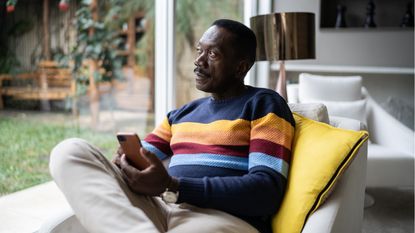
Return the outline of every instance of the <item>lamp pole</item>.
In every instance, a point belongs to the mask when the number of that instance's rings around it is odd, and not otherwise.
[[[286,79],[285,62],[286,61],[283,60],[279,61],[279,76],[277,81],[276,90],[280,95],[282,97],[287,101],[287,96]]]

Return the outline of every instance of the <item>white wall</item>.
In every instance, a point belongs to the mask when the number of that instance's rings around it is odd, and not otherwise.
[[[316,15],[316,59],[312,60],[291,61],[287,61],[287,64],[310,64],[321,65],[354,66],[391,67],[414,68],[414,33],[413,29],[388,28],[378,28],[369,30],[362,28],[330,29],[320,29],[320,0],[274,0],[274,11],[283,12],[297,11],[314,12]],[[367,88],[374,99],[381,104],[385,105],[389,98],[409,106],[410,105],[412,117],[410,121],[404,123],[413,129],[414,83],[414,74],[388,74],[374,73],[370,74],[357,72],[353,74],[361,75],[364,79],[364,84]],[[295,81],[299,72],[288,72],[288,78]],[[343,73],[339,72],[334,74],[343,75],[351,75],[351,73]]]
[[[308,61],[304,63],[319,64],[351,65],[374,66],[405,67],[413,67],[414,63],[414,31],[410,29],[391,28],[387,29],[383,28],[371,29],[357,28],[337,29],[320,29],[320,0],[275,0],[274,5],[274,10],[280,12],[299,11],[314,12],[316,15],[316,60]]]

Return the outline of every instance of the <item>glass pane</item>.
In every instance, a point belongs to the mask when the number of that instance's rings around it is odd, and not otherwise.
[[[231,19],[243,22],[243,0],[212,0],[208,1],[204,0],[177,0],[176,11],[176,73],[176,105],[178,107],[194,99],[201,97],[206,96],[206,93],[200,91],[195,88],[195,76],[193,72],[194,67],[195,51],[194,46],[203,34],[216,19],[224,18]]]
[[[0,10],[0,175],[0,196],[50,180],[48,168],[49,155],[52,148],[65,138],[78,137],[83,138],[100,148],[107,157],[111,158],[118,147],[115,133],[119,131],[135,131],[143,138],[154,126],[153,114],[154,84],[154,0],[135,1],[97,0],[99,11],[94,25],[92,21],[90,7],[81,1],[70,1],[62,3],[58,0],[49,0],[49,5],[44,6],[43,0],[19,0],[14,9]],[[43,20],[43,12],[48,12],[46,21]]]

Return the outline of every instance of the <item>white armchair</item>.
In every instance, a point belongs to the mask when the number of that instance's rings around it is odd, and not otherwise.
[[[335,188],[324,204],[309,217],[301,233],[361,233],[363,218],[364,195],[366,171],[367,153],[367,142],[365,142],[359,150],[354,160],[336,184]],[[79,223],[72,211],[65,210],[59,215],[47,220],[41,227],[37,233],[86,233],[86,231]],[[326,108],[319,105],[303,105],[289,105],[293,110],[301,114],[316,120],[327,120],[327,115]],[[362,124],[356,120],[344,118],[332,118],[330,124],[336,127],[354,130],[362,130]]]
[[[310,216],[305,225],[302,233],[361,233],[363,221],[364,201],[365,182],[367,162],[367,150],[368,144],[366,141],[360,149],[354,160],[350,166],[342,176],[333,192],[324,204],[315,212]],[[331,117],[330,124],[336,127],[355,130],[362,130],[363,125],[357,120],[339,117]]]
[[[365,123],[369,132],[370,141],[368,148],[367,182],[367,187],[414,187],[414,131],[410,129],[390,115],[377,104],[362,85],[362,78],[359,76],[320,76],[308,74],[300,74],[299,84],[292,84],[288,86],[288,101],[292,103],[317,102],[323,103],[327,106],[330,118],[333,116],[338,116],[354,118]]]

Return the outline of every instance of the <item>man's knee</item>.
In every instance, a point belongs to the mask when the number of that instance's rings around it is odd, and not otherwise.
[[[79,138],[70,138],[64,140],[56,145],[52,150],[50,154],[49,168],[53,176],[54,171],[57,170],[64,169],[63,166],[67,165],[68,161],[74,158],[88,157],[89,155],[87,148],[90,146],[87,141]]]

